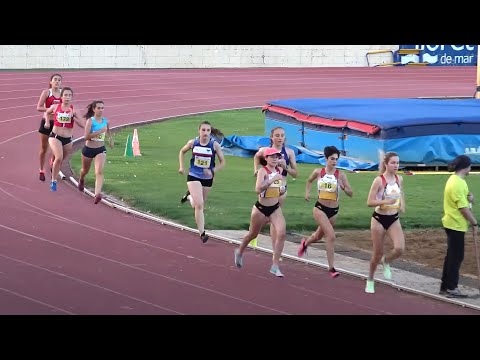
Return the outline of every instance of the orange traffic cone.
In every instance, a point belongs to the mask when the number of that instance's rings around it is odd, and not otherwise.
[[[135,156],[142,156],[140,152],[140,149],[138,135],[137,129],[134,129],[134,132],[132,140],[133,154]]]

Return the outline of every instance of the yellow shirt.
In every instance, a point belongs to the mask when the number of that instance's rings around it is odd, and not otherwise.
[[[467,197],[469,190],[466,181],[457,175],[453,173],[446,182],[444,193],[444,215],[442,218],[442,223],[444,227],[452,230],[464,232],[468,232],[468,221],[462,214],[459,209],[462,208],[469,208],[469,203]]]

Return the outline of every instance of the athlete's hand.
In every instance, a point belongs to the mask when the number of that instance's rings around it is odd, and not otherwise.
[[[271,180],[270,184],[273,184],[275,181],[280,180],[278,181],[283,181],[283,176],[280,174],[275,175],[272,179],[271,177],[270,182]]]
[[[184,169],[183,168],[179,168],[178,172],[180,172],[178,173],[183,175],[184,173]]]

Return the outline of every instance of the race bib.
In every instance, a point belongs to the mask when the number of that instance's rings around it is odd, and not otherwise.
[[[71,121],[70,114],[68,113],[59,113],[61,112],[57,113],[57,121],[60,123],[70,123]]]
[[[401,195],[400,190],[397,184],[392,185],[388,184],[385,190],[384,197],[384,199],[394,199],[396,200],[394,204],[388,205],[384,204],[379,207],[382,209],[396,209],[400,208],[400,201]]]
[[[332,200],[336,200],[337,198],[337,188],[338,184],[337,180],[334,175],[330,175],[326,174],[325,176],[318,181],[318,187],[319,199]]]
[[[96,141],[103,141],[105,140],[105,136],[106,134],[104,133],[102,133],[92,138],[91,140]]]
[[[280,195],[280,189],[284,181],[280,180],[276,180],[269,186],[265,192],[265,198],[279,197]],[[269,180],[273,178],[273,177],[277,175],[277,173],[270,173],[268,177]]]
[[[194,161],[194,165],[201,168],[209,168],[211,163],[211,157],[207,157],[198,155],[195,155]]]

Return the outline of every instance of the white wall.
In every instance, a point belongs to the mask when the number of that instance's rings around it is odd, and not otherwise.
[[[399,45],[0,45],[0,69],[52,69],[111,68],[228,68],[251,67],[338,67],[367,66],[366,53],[370,50],[397,50]],[[370,59],[376,63],[391,62],[391,55],[387,54],[372,55]]]

